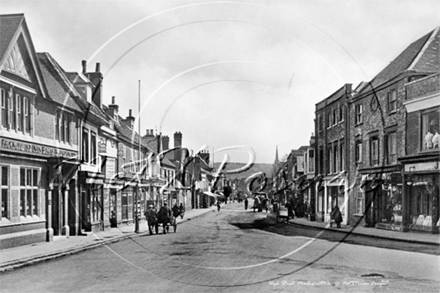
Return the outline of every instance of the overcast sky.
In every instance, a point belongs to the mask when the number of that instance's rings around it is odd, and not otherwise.
[[[346,83],[352,83],[354,88],[361,80],[370,80],[412,42],[439,26],[440,1],[392,1],[325,1],[321,0],[277,1],[182,1],[147,0],[113,1],[8,1],[0,0],[0,14],[24,13],[37,52],[48,52],[58,61],[65,71],[81,71],[81,60],[88,60],[88,71],[94,71],[96,62],[100,62],[104,78],[104,104],[110,104],[112,95],[120,106],[120,115],[126,117],[130,108],[137,114],[138,81],[141,80],[141,134],[147,129],[157,129],[171,138],[176,131],[183,132],[183,145],[197,151],[203,144],[215,149],[237,145],[248,145],[255,151],[257,163],[273,163],[277,144],[280,158],[291,150],[307,144],[314,129],[314,111],[316,103],[326,98]],[[246,152],[230,152],[231,161],[247,161]],[[221,160],[224,154],[215,154],[216,161]]]

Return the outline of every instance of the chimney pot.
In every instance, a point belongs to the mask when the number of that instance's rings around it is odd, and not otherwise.
[[[112,103],[114,106],[115,102],[115,96],[112,96]]]
[[[132,109],[129,109],[129,117],[132,117]]]
[[[99,73],[100,71],[100,63],[98,62],[97,61],[96,66],[95,72]]]
[[[87,61],[86,60],[82,60],[82,72],[85,73],[86,73],[87,67]]]

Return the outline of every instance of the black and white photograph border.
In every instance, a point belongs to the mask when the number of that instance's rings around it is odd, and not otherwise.
[[[440,2],[432,0],[376,1],[368,0],[256,1],[62,0],[20,1],[0,0],[0,190],[0,292],[399,292],[440,292],[439,188],[440,184]]]

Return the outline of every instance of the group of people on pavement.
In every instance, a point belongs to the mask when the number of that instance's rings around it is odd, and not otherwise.
[[[168,207],[167,201],[163,205],[157,212],[153,205],[149,205],[145,212],[145,216],[147,221],[150,235],[153,235],[153,228],[157,235],[159,232],[159,224],[162,224],[163,229],[163,233],[166,234],[169,230],[169,225],[174,216],[174,219],[180,216],[183,220],[185,209],[181,202],[179,207],[176,202],[172,209]]]

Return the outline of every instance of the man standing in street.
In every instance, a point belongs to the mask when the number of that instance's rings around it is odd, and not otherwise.
[[[169,229],[168,223],[169,225],[172,216],[172,212],[170,208],[168,207],[167,202],[164,202],[164,204],[159,211],[158,216],[158,222],[163,224],[163,233],[166,234]]]
[[[157,214],[155,210],[153,209],[153,205],[149,205],[147,210],[145,212],[146,219],[148,223],[148,226],[150,235],[154,234],[153,233],[153,226],[157,235],[158,232],[158,227]]]

